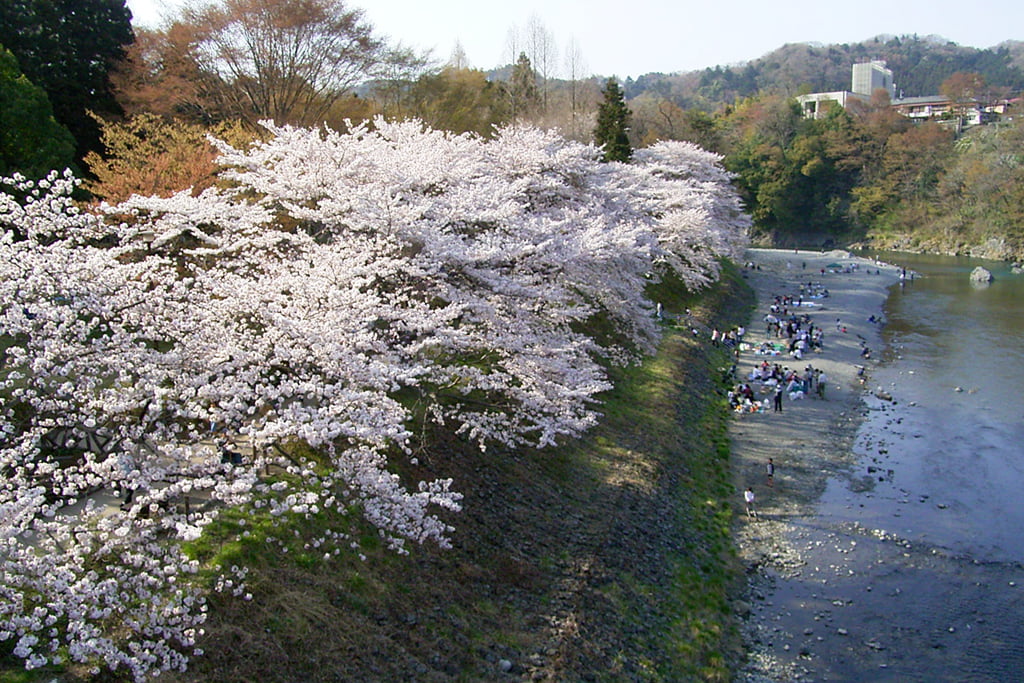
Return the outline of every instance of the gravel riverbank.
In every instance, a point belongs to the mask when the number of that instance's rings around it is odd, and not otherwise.
[[[942,270],[924,262],[927,277],[893,290],[897,269],[836,254],[754,250],[746,258],[756,266],[745,273],[760,302],[748,337],[756,345],[764,333],[761,317],[774,294],[796,294],[801,283],[818,276],[831,293],[811,315],[826,331],[823,351],[803,360],[828,372],[826,399],[785,402],[782,412],[736,415],[731,421],[733,472],[734,537],[747,573],[747,593],[735,606],[740,615],[748,660],[736,678],[747,683],[832,682],[899,683],[946,681],[989,683],[1022,680],[1024,657],[1019,626],[1024,620],[1024,569],[1015,528],[1016,494],[1024,471],[1017,456],[1019,403],[1011,387],[1019,386],[1020,355],[1002,336],[1018,312],[1019,300],[1007,300],[1005,291],[963,290],[953,280],[968,277],[970,268]],[[753,486],[761,518],[749,520],[743,512],[742,490]],[[883,311],[891,314],[882,349],[881,328],[868,320]],[[760,357],[743,353],[737,373],[744,376]],[[770,456],[776,463],[774,487],[767,487],[764,465]],[[876,351],[868,361],[858,355],[864,344]],[[848,332],[835,331],[838,317]],[[838,272],[821,274],[832,263]]]
[[[847,599],[831,596],[827,589],[809,589],[807,601],[790,594],[786,582],[806,574],[806,544],[827,544],[833,541],[813,512],[829,478],[848,469],[852,460],[851,443],[860,421],[865,385],[881,346],[880,324],[868,320],[881,315],[888,288],[898,281],[899,269],[838,251],[820,252],[750,249],[745,277],[757,293],[758,306],[745,336],[746,346],[755,348],[768,339],[763,319],[776,296],[800,297],[802,283],[806,293],[828,289],[828,297],[811,299],[795,309],[824,330],[823,347],[798,360],[787,353],[774,356],[756,354],[750,347],[741,352],[737,365],[737,381],[745,380],[753,368],[766,360],[803,372],[808,365],[825,373],[824,398],[812,395],[799,401],[784,397],[781,411],[735,414],[731,427],[736,509],[735,540],[749,579],[749,598],[738,604],[750,659],[741,679],[749,681],[812,680],[813,662],[830,649],[829,640],[842,639],[838,646],[845,647],[850,632],[835,614]],[[757,519],[745,515],[742,492],[749,486],[756,495]],[[836,546],[830,571],[842,573],[845,548]],[[770,390],[752,381],[756,395],[771,398]],[[766,467],[771,458],[776,470],[769,486]],[[801,615],[806,615],[807,624],[794,633]],[[872,351],[870,359],[861,355],[866,347]]]

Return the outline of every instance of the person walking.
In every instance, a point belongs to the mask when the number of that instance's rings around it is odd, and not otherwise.
[[[744,492],[744,497],[746,512],[747,516],[752,518],[757,519],[757,513],[754,506],[755,500],[755,495],[750,486]]]
[[[769,457],[766,468],[767,480],[767,484],[769,487],[773,486],[773,481],[775,469],[773,458]]]

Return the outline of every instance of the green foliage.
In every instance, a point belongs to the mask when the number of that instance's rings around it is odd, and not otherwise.
[[[510,114],[513,120],[523,119],[530,116],[536,109],[540,102],[540,93],[537,83],[537,75],[529,59],[525,53],[520,53],[518,58],[512,70],[511,78],[507,86],[507,90],[510,108]]]
[[[509,117],[508,106],[500,85],[488,80],[485,73],[479,70],[449,67],[436,74],[430,74],[420,77],[410,90],[408,108],[411,115],[421,119],[433,128],[459,133],[472,132],[487,137],[493,133],[495,126],[506,122]]]
[[[50,103],[44,91],[30,82],[19,70],[15,57],[0,45],[0,176],[9,176],[16,172],[33,179],[43,178],[51,169],[60,171],[74,164],[74,141],[68,130],[55,121]]]
[[[22,660],[12,657],[0,657],[0,667],[4,667],[4,670],[0,670],[0,683],[28,683],[51,682],[59,679],[55,675],[62,672],[63,668],[45,667],[40,670],[27,671],[22,668]]]
[[[729,150],[725,159],[726,168],[737,174],[737,185],[759,231],[769,234],[790,229],[819,214],[812,210],[814,198],[817,194],[816,184],[826,182],[822,146],[813,136],[813,131],[792,100],[776,97],[748,99],[731,112],[722,123]]]
[[[942,208],[942,215],[956,217],[962,240],[969,244],[979,244],[990,238],[1006,238],[1016,254],[1024,253],[1024,149],[1024,121],[1019,119],[1002,125],[978,127],[958,141],[945,158],[942,169],[929,178],[937,205]],[[948,227],[936,219],[930,227]]]
[[[625,102],[624,94],[617,81],[613,78],[609,78],[602,92],[603,100],[598,108],[597,124],[594,133],[594,140],[596,145],[604,149],[604,161],[613,161],[628,162],[632,155],[632,149],[628,136],[630,112]]]
[[[990,87],[1018,92],[1024,88],[1024,70],[1020,66],[1024,43],[1014,42],[995,48],[979,49],[919,36],[896,37],[879,37],[856,43],[824,45],[790,43],[746,63],[735,66],[713,66],[700,71],[677,74],[647,74],[627,83],[627,96],[630,101],[646,93],[668,100],[685,109],[696,108],[713,111],[758,94],[794,94],[800,92],[826,92],[850,89],[851,64],[881,58],[897,75],[897,83],[905,96],[931,95],[939,93],[942,82],[957,72],[979,73]]]
[[[125,46],[132,42],[131,14],[124,0],[6,0],[0,3],[0,42],[14,54],[24,74],[48,94],[57,121],[66,126],[76,140],[78,159],[88,151],[100,149],[98,125],[87,113],[116,114],[119,109],[112,95],[108,75],[114,63],[123,58]]]
[[[952,128],[936,121],[914,124],[893,113],[885,101],[849,108],[833,107],[824,119],[804,119],[791,99],[763,96],[749,99],[719,114],[716,121],[725,145],[725,166],[736,175],[736,184],[755,223],[755,232],[777,244],[814,243],[871,238],[883,247],[908,242],[921,248],[958,252],[993,240],[1007,244],[1003,257],[1024,255],[1024,212],[1021,201],[1024,185],[1020,150],[1024,144],[1021,121],[974,128],[957,140]],[[980,81],[964,78],[972,88]]]

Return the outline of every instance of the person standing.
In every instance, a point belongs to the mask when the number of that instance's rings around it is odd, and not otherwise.
[[[780,380],[775,389],[773,407],[775,412],[782,412],[782,404],[783,388]]]
[[[775,469],[773,458],[769,457],[766,468],[767,480],[767,484],[769,487],[773,486],[773,481]]]
[[[757,519],[757,513],[754,506],[755,500],[755,494],[749,486],[744,492],[744,497],[746,512],[747,516]]]

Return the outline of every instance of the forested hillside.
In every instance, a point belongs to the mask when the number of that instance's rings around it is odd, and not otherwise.
[[[964,48],[936,38],[886,37],[851,45],[788,45],[747,64],[672,76],[653,74],[627,83],[634,142],[640,146],[664,138],[689,140],[722,154],[754,219],[755,239],[765,244],[810,246],[850,243],[1011,259],[1024,257],[1024,180],[1021,148],[1023,117],[1017,112],[1024,79],[1024,42],[1007,42],[995,49]],[[959,113],[950,112],[927,121],[914,122],[894,112],[887,97],[833,108],[824,119],[805,119],[793,97],[800,93],[850,89],[852,64],[869,59],[883,59],[894,73],[897,90],[906,95],[944,95],[954,100],[981,104],[1013,103],[986,126],[966,127]]]
[[[728,168],[736,174],[736,182],[755,223],[755,238],[764,244],[817,246],[857,242],[906,250],[966,254],[999,259],[1019,259],[1024,252],[1024,117],[958,132],[945,121],[911,122],[885,105],[843,108],[834,107],[824,119],[806,119],[791,98],[763,96],[746,100],[713,119]]]
[[[980,73],[991,88],[1017,93],[1024,89],[1024,41],[1010,41],[985,49],[961,46],[938,37],[900,36],[879,36],[859,43],[824,45],[812,43],[787,44],[763,56],[743,64],[711,66],[701,71],[678,74],[650,74],[626,81],[625,90],[629,99],[651,95],[670,100],[680,107],[713,111],[736,100],[763,93],[793,96],[805,92],[823,92],[850,89],[851,64],[872,60],[884,60],[895,75],[897,93],[907,97],[937,94],[943,81],[956,72]]]

